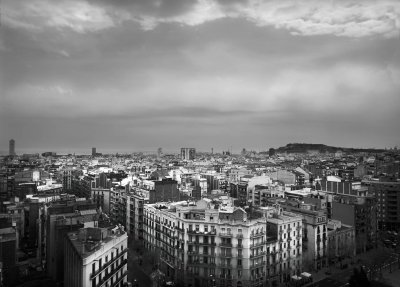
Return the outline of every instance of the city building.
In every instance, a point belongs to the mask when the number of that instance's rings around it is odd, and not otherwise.
[[[298,200],[283,200],[279,199],[279,204],[283,209],[294,213],[302,217],[303,221],[302,243],[303,251],[303,267],[311,270],[319,270],[327,266],[328,262],[327,224],[326,207],[324,204],[311,202],[311,203],[303,202],[307,198],[303,198],[303,201]]]
[[[6,286],[15,286],[17,281],[17,260],[16,256],[17,252],[17,235],[16,231],[14,227],[10,226],[11,227],[0,228],[0,279],[3,279],[0,282],[1,286],[5,285]]]
[[[9,155],[13,156],[16,155],[15,150],[15,140],[13,139],[12,138],[9,142]]]
[[[369,196],[358,196],[343,195],[339,196],[336,196],[335,201],[332,202],[332,219],[340,220],[344,224],[351,226],[354,226],[355,230],[356,250],[357,254],[365,252],[377,246],[377,209],[376,198]]]
[[[67,169],[62,171],[62,179],[63,189],[66,193],[67,192],[72,190],[72,186],[73,172],[71,169]]]
[[[111,209],[110,207],[111,195],[111,187],[110,189],[98,188],[91,188],[91,196],[92,200],[96,203],[97,207],[97,208],[101,208],[103,212],[109,214]]]
[[[121,186],[117,186],[113,188],[112,187],[110,194],[111,195],[110,200],[110,217],[113,222],[126,226],[127,214],[127,196],[125,188]]]
[[[181,148],[181,159],[184,160],[194,160],[196,157],[196,149],[194,148]]]
[[[356,256],[355,227],[346,225],[337,220],[333,220],[329,219],[327,223],[328,233],[328,257],[330,263],[334,263],[341,262],[343,259]]]
[[[97,147],[92,147],[92,157],[95,157],[97,155],[96,148]]]
[[[82,201],[78,202],[68,201],[60,202],[52,202],[46,210],[45,233],[46,241],[46,270],[48,275],[57,282],[64,282],[64,250],[63,245],[65,236],[68,232],[75,231],[81,228],[88,227],[94,227],[98,225],[99,216],[95,205],[90,201]]]
[[[369,194],[373,195],[377,201],[377,215],[378,225],[380,230],[384,230],[399,231],[400,229],[400,182],[392,178],[380,178],[380,181],[363,181],[364,184],[368,186],[369,190]]]
[[[177,181],[170,179],[167,179],[169,178],[158,181],[153,181],[154,185],[154,189],[150,189],[149,196],[149,203],[163,202],[168,201],[179,201],[180,197],[180,193],[178,188],[177,187]]]
[[[302,244],[301,237],[302,221],[301,217],[289,212],[281,212],[271,207],[257,212],[250,216],[241,208],[229,206],[219,207],[213,206],[209,200],[201,200],[195,203],[185,202],[144,204],[144,244],[146,249],[153,251],[160,263],[160,269],[165,275],[167,279],[189,286],[265,286],[267,280],[271,283],[288,282],[292,276],[302,271]],[[253,219],[254,214],[259,215]]]
[[[83,228],[73,232],[69,232],[65,238],[64,251],[64,286],[67,287],[108,286],[115,286],[122,287],[127,281],[127,254],[128,246],[127,235],[123,228],[117,226],[114,228]]]
[[[148,203],[148,198],[145,198],[144,194],[139,190],[141,189],[137,189],[131,191],[127,196],[127,210],[126,217],[127,215],[126,224],[127,232],[129,236],[135,240],[143,241],[143,212],[144,203]]]

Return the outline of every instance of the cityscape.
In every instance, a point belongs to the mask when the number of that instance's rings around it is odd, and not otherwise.
[[[2,0],[0,7],[0,287],[124,287],[399,287],[400,277],[400,2],[396,0],[331,0],[231,0],[32,0],[26,1]]]
[[[4,286],[281,286],[310,286],[319,281],[328,286],[345,286],[351,278],[352,268],[362,267],[368,280],[379,282],[383,274],[400,269],[400,233],[400,191],[400,152],[396,149],[377,150],[339,148],[318,144],[295,143],[261,152],[249,151],[243,148],[239,155],[224,151],[197,152],[196,148],[182,148],[175,153],[164,153],[161,147],[152,153],[103,154],[94,146],[84,155],[60,155],[54,152],[44,152],[40,154],[18,154],[18,142],[12,138],[9,142],[9,155],[1,157],[0,182],[1,210],[1,281]],[[37,285],[17,285],[32,281]]]

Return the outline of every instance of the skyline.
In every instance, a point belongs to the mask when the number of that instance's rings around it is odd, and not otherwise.
[[[48,0],[15,1],[3,0],[0,45],[1,63],[0,78],[2,96],[0,100],[0,150],[8,151],[8,140],[16,139],[16,151],[88,151],[95,145],[99,152],[112,150],[116,152],[143,150],[177,150],[182,146],[192,146],[201,151],[211,150],[222,151],[232,146],[239,151],[243,148],[262,150],[295,142],[321,143],[339,147],[380,148],[400,146],[398,123],[400,117],[400,3],[396,1],[334,1],[321,3],[317,1],[235,1],[213,0],[187,1],[179,0],[157,1],[92,1],[74,0],[53,2]]]
[[[91,155],[93,151],[93,148],[96,148],[96,152],[104,155],[119,154],[126,154],[141,153],[150,154],[152,153],[157,154],[159,148],[161,148],[163,154],[180,154],[183,147],[177,147],[174,149],[164,149],[163,147],[158,147],[153,149],[141,150],[130,149],[117,151],[114,149],[103,149],[96,147],[92,147],[84,149],[54,149],[43,150],[35,149],[28,149],[16,151],[16,155],[44,153],[45,152],[54,152],[60,155],[76,154],[79,155]],[[269,148],[277,149],[285,146],[291,144],[303,144],[322,145],[329,146],[328,144],[314,143],[289,143],[280,146],[262,147],[250,148],[245,146],[241,147],[235,146],[230,146],[220,150],[212,147],[208,149],[199,149],[194,146],[185,148],[195,148],[197,153],[208,153],[221,154],[224,152],[229,151],[234,155],[240,154],[244,149],[248,152],[268,152]],[[364,149],[367,149],[374,149],[378,150],[380,149],[384,150],[385,149],[389,150],[394,148],[395,150],[399,147],[396,146],[392,147],[368,147]],[[359,147],[355,146],[336,146],[333,148],[344,149],[363,149]],[[2,150],[0,148],[0,155],[8,155],[10,151]],[[15,148],[15,139],[9,139],[14,141],[14,150]]]

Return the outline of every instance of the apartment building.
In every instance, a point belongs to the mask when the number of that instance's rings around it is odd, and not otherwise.
[[[327,223],[326,208],[321,208],[321,205],[317,205],[312,203],[307,203],[297,200],[281,200],[279,203],[283,209],[294,213],[302,217],[303,221],[302,241],[303,255],[303,267],[312,270],[319,270],[328,265],[328,253],[327,230]]]
[[[400,230],[400,182],[393,179],[387,178],[382,178],[378,181],[363,181],[364,184],[367,185],[369,189],[369,193],[375,197],[377,201],[377,217],[379,229],[384,230],[391,230],[396,231]]]
[[[356,256],[355,228],[352,226],[346,225],[337,220],[328,220],[327,224],[328,230],[328,257],[330,262],[333,263],[340,261],[345,258]]]
[[[127,203],[126,224],[127,232],[132,239],[137,240],[143,240],[143,216],[144,212],[143,210],[145,202],[148,203],[148,198],[146,198],[144,193],[143,193],[137,188],[128,193],[127,198]]]
[[[247,213],[241,208],[226,206],[217,208],[210,201],[200,200],[195,203],[179,202],[164,204],[144,204],[144,240],[145,248],[153,251],[158,257],[161,269],[165,274],[167,278],[185,285],[200,286],[243,286],[265,286],[267,281],[276,283],[288,281],[291,275],[297,274],[302,268],[301,264],[302,260],[301,235],[302,218],[287,212],[280,213],[278,209],[271,212],[257,211],[258,218],[248,217]]]
[[[64,250],[64,286],[69,287],[81,287],[115,286],[122,287],[127,281],[127,252],[128,248],[127,235],[122,226],[117,226],[113,229],[101,228],[83,228],[78,231],[68,233],[65,239]]]
[[[110,195],[110,217],[113,221],[123,225],[124,226],[126,226],[126,220],[127,196],[125,187],[119,186],[114,187],[116,188],[111,188]]]
[[[336,219],[347,225],[353,226],[355,227],[356,247],[356,252],[359,253],[365,252],[377,246],[377,211],[376,198],[369,196],[348,196],[343,195],[339,196],[336,196],[335,200],[332,204],[332,219]]]

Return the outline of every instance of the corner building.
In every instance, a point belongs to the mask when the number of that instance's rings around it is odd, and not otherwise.
[[[189,286],[231,286],[235,287],[248,286],[276,286],[280,283],[289,282],[291,276],[301,272],[302,253],[301,240],[302,221],[301,217],[289,212],[281,212],[272,208],[258,213],[259,217],[252,215],[251,219],[243,209],[235,207],[217,207],[204,200],[191,204],[186,202],[149,204],[144,204],[144,243],[146,248],[159,255],[160,268],[169,280]]]
[[[77,232],[72,232],[68,233],[65,239],[64,250],[64,287],[97,287],[102,286],[117,287],[121,287],[127,284],[127,235],[123,228],[118,226],[114,229],[100,228],[85,228],[81,229]]]

